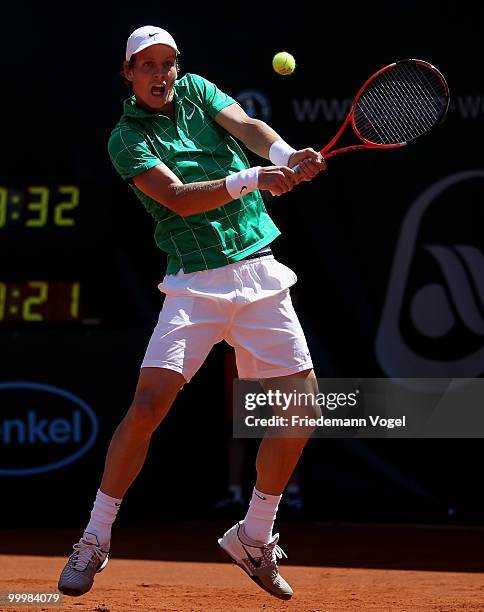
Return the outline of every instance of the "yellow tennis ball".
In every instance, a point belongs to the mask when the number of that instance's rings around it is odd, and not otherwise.
[[[289,75],[293,73],[295,69],[296,64],[295,59],[291,54],[285,51],[281,51],[276,54],[273,58],[272,65],[274,69],[278,74],[283,75]]]

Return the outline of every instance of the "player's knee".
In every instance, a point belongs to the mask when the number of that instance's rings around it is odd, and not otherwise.
[[[301,416],[299,420],[294,425],[291,429],[291,435],[297,438],[308,440],[314,433],[317,429],[317,413],[316,411],[313,413],[307,413]]]
[[[311,376],[305,381],[305,392],[304,397],[308,400],[300,408],[303,414],[310,422],[317,421],[322,415],[321,407],[317,400],[319,390],[317,380],[313,372],[311,372]],[[316,428],[317,424],[314,424],[314,428]]]
[[[315,396],[306,396],[304,402],[301,402],[294,406],[290,414],[291,432],[291,437],[300,438],[301,440],[310,438],[318,426],[318,419],[322,416],[321,407],[317,404]]]
[[[126,420],[130,428],[140,435],[151,435],[161,422],[166,415],[170,408],[171,402],[167,401],[166,397],[162,397],[153,390],[146,389],[137,393],[135,398],[126,416]]]
[[[316,420],[322,416],[322,412],[321,407],[316,401],[316,398],[314,398],[313,401],[307,410],[309,419]]]
[[[302,419],[311,421],[317,419],[322,416],[321,407],[318,402],[318,388],[316,379],[308,379],[305,383],[304,387],[298,395],[295,401],[295,411]]]

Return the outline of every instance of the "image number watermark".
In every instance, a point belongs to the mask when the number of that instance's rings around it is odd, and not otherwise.
[[[56,592],[24,592],[4,591],[0,593],[0,605],[3,606],[40,606],[58,606],[62,604],[64,600],[63,594]]]

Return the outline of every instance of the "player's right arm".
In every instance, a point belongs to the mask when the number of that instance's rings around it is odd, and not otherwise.
[[[136,175],[131,179],[137,188],[149,197],[183,217],[212,210],[226,204],[234,199],[227,189],[226,179],[222,179],[184,184],[165,164],[161,163],[146,171]],[[286,167],[270,166],[259,168],[257,189],[270,191],[274,195],[278,196],[291,190],[297,182],[294,171]]]

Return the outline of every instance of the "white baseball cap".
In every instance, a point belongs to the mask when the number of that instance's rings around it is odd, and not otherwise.
[[[131,59],[132,55],[154,44],[163,44],[168,46],[175,50],[176,53],[179,53],[178,49],[174,40],[170,33],[163,29],[158,27],[148,25],[139,28],[132,32],[127,41],[126,54],[126,62]]]

